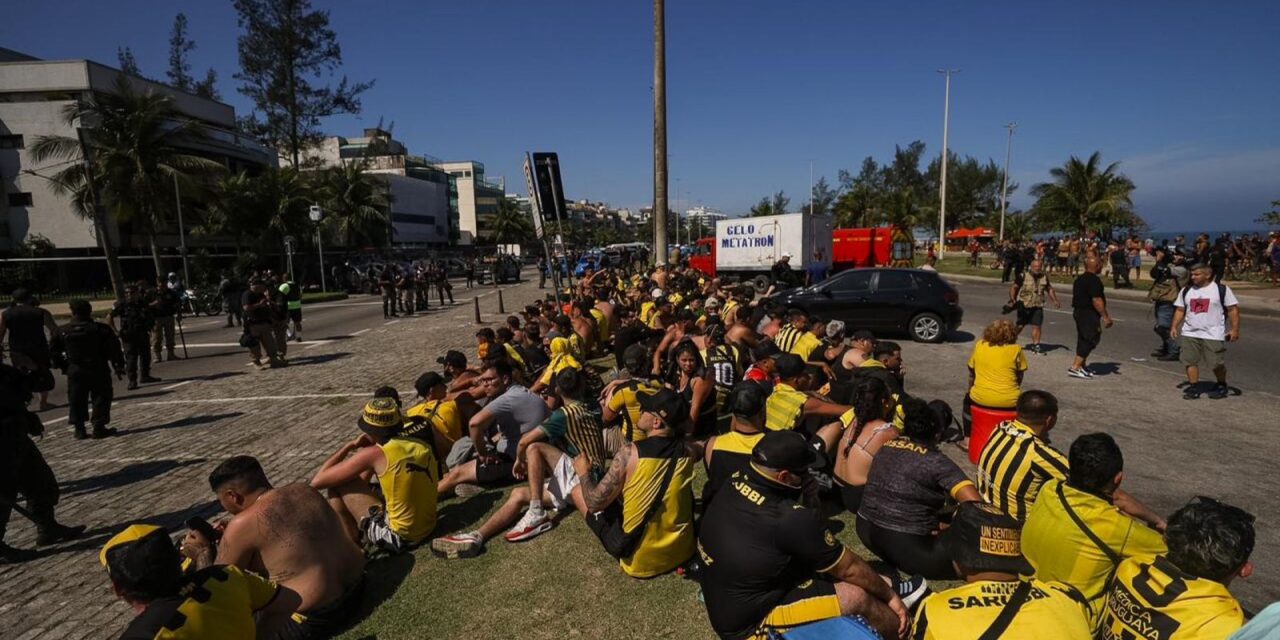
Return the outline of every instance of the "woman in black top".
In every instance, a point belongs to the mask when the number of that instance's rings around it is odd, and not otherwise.
[[[908,397],[902,401],[904,424],[902,435],[884,444],[876,455],[869,472],[856,525],[857,534],[865,546],[887,563],[904,572],[932,579],[953,579],[957,577],[945,542],[939,534],[940,524],[939,513],[950,499],[958,502],[977,501],[981,499],[973,484],[956,464],[937,448],[946,422],[923,400]]]
[[[689,406],[694,439],[703,440],[716,432],[717,413],[713,381],[707,377],[702,358],[696,345],[690,341],[683,341],[676,347],[675,358],[679,374],[676,390]]]

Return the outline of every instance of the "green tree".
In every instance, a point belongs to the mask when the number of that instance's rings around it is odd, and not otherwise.
[[[336,87],[315,84],[314,80],[325,74],[331,75],[341,64],[341,51],[334,31],[329,27],[329,12],[312,10],[310,0],[233,0],[243,32],[238,39],[240,72],[234,76],[244,84],[238,90],[252,100],[263,118],[255,133],[285,153],[295,167],[299,164],[301,152],[319,138],[318,127],[322,118],[343,113],[360,113],[360,95],[374,83],[350,83],[344,75]]]
[[[991,159],[984,163],[971,156],[961,157],[949,151],[947,202],[947,228],[974,228],[980,226],[999,227],[1000,190],[1003,182],[1003,168]],[[939,158],[932,161],[926,173],[926,182],[933,190],[927,201],[935,204],[940,202],[938,190],[934,186],[940,184],[941,162]],[[1018,185],[1012,181],[1009,185],[1009,194],[1013,193]]]
[[[382,247],[388,243],[389,209],[392,200],[386,180],[375,174],[369,173],[364,162],[349,162],[319,172],[316,192],[325,213],[325,226],[347,246],[368,245]]]
[[[147,237],[157,275],[164,274],[156,237],[173,205],[175,182],[191,184],[222,171],[223,166],[215,161],[185,152],[189,144],[204,138],[204,129],[199,123],[180,114],[174,107],[170,97],[150,92],[137,93],[124,76],[119,76],[111,92],[95,94],[83,101],[68,105],[62,116],[70,128],[85,122],[95,125],[85,130],[85,143],[90,149],[96,186],[101,190],[102,198],[117,222],[128,223]],[[73,160],[80,156],[80,140],[63,136],[40,136],[30,151],[37,162],[54,159]],[[77,165],[65,169],[56,177],[69,185],[83,184],[85,176],[82,167]]]
[[[132,51],[130,47],[117,47],[117,53],[118,65],[123,73],[139,77],[143,77]]]
[[[809,202],[805,203],[803,210],[807,212],[811,209],[813,214],[818,215],[826,215],[832,212],[834,205],[839,194],[839,192],[828,183],[825,177],[821,177],[812,187]]]
[[[178,13],[175,18],[170,37],[169,66],[166,77],[170,85],[184,91],[189,91],[206,98],[215,99],[219,97],[215,87],[217,75],[215,70],[208,68],[204,80],[197,80],[191,76],[191,65],[188,59],[189,53],[196,48],[196,44],[187,36],[188,20],[184,13]]]
[[[1037,222],[1032,212],[1008,212],[1006,216],[1004,233],[1006,239],[1016,241],[1014,242],[1030,239],[1037,229]]]
[[[785,214],[790,204],[790,199],[786,196],[784,191],[778,191],[770,197],[764,197],[754,206],[750,210],[750,216],[754,217]]]
[[[512,200],[504,197],[498,200],[496,213],[492,223],[492,236],[496,244],[531,243],[534,239],[534,231],[530,215],[521,210],[518,204]]]
[[[1273,226],[1280,226],[1280,200],[1274,200],[1271,202],[1272,210],[1263,214],[1263,215],[1255,220],[1256,222]]]
[[[1095,151],[1086,161],[1072,155],[1064,165],[1050,170],[1051,181],[1034,185],[1029,193],[1037,198],[1033,209],[1046,228],[1083,233],[1090,229],[1108,232],[1116,228],[1130,228],[1143,225],[1141,219],[1134,213],[1131,195],[1135,188],[1133,182],[1118,171],[1118,161],[1103,167],[1100,152]]]

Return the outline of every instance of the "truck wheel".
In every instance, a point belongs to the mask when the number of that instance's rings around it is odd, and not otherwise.
[[[770,283],[769,278],[763,275],[759,275],[750,280],[758,295],[761,295],[769,289]]]
[[[934,343],[939,342],[943,339],[944,329],[941,318],[937,314],[925,312],[913,317],[909,325],[909,333],[914,340],[920,342]]]

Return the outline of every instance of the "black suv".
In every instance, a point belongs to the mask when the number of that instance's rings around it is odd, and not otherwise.
[[[937,272],[902,268],[866,268],[843,271],[814,286],[782,292],[772,297],[789,309],[798,308],[827,320],[839,320],[845,322],[849,330],[866,329],[876,334],[904,333],[921,342],[940,342],[948,331],[953,331],[959,327],[963,314],[957,290],[941,278]]]

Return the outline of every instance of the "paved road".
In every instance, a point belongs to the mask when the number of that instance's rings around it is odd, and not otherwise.
[[[1148,368],[1172,377],[1184,377],[1183,366],[1176,362],[1159,362],[1149,354],[1160,342],[1152,330],[1154,322],[1150,303],[1113,297],[1107,301],[1109,310],[1116,322],[1112,328],[1104,331],[1102,343],[1091,359],[1098,369]],[[1242,341],[1229,347],[1228,362],[1228,382],[1246,392],[1264,392],[1280,395],[1280,383],[1275,376],[1276,356],[1280,354],[1280,318],[1244,316],[1241,322]],[[960,302],[965,311],[965,330],[980,335],[982,327],[1000,315],[1000,307],[1008,300],[1008,286],[965,281],[954,283],[960,292]],[[1071,314],[1070,288],[1056,285],[1062,309],[1047,308],[1042,343],[1056,347],[1059,354],[1074,351],[1075,329]],[[1021,337],[1024,343],[1029,341],[1031,332],[1027,328]],[[1208,372],[1204,372],[1204,379],[1211,379]]]
[[[241,328],[225,328],[225,316],[213,317],[201,316],[187,318],[183,321],[189,358],[152,364],[152,374],[161,378],[161,382],[141,385],[137,390],[128,391],[123,381],[116,381],[116,406],[134,400],[158,397],[195,382],[213,380],[233,375],[250,365],[248,350],[238,345]],[[381,313],[380,297],[360,295],[341,301],[304,305],[304,342],[291,342],[288,346],[289,358],[307,358],[323,346],[353,338],[373,330],[399,323],[400,319],[384,320]],[[455,306],[445,305],[448,310],[472,304],[471,300],[479,294],[484,314],[497,313],[497,302],[492,287],[478,287],[469,290],[459,284],[454,289]],[[63,423],[67,418],[65,378],[55,372],[56,386],[48,399],[55,407],[38,415],[50,426]],[[436,298],[432,298],[428,316],[442,313]],[[515,308],[507,304],[507,312],[513,312]],[[176,350],[182,354],[180,342]]]

